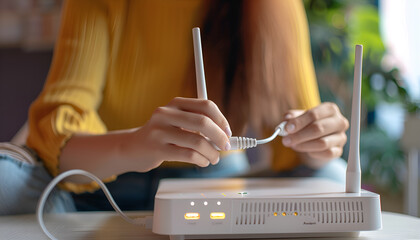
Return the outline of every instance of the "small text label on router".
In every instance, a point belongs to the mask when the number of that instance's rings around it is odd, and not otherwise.
[[[223,225],[223,222],[213,222],[210,224],[215,225]]]
[[[304,225],[314,225],[317,223],[315,222],[303,222]]]

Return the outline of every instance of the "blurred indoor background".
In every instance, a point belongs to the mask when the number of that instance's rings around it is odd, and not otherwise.
[[[354,44],[364,44],[363,72],[361,153],[364,188],[380,193],[383,210],[407,213],[418,216],[419,192],[419,176],[420,122],[419,111],[420,101],[420,29],[417,25],[420,21],[420,1],[412,0],[382,0],[378,1],[368,0],[353,1],[349,0],[304,0],[310,28],[313,57],[317,74],[322,100],[336,102],[340,107],[346,117],[350,119],[353,72]],[[10,141],[26,120],[29,106],[39,93],[47,75],[52,56],[54,41],[59,25],[62,0],[0,0],[0,141]],[[342,157],[347,158],[347,150]]]

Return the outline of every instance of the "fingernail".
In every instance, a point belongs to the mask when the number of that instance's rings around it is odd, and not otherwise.
[[[219,163],[220,159],[220,158],[219,156],[213,165],[215,165]]]
[[[232,134],[231,130],[229,126],[228,125],[225,129],[225,131],[228,137],[231,137],[232,135]]]
[[[283,145],[288,146],[291,144],[291,139],[288,137],[284,137],[282,141]]]
[[[295,125],[293,124],[289,124],[286,126],[286,130],[289,132],[291,132],[295,129]]]
[[[291,114],[287,114],[285,117],[285,119],[289,119],[293,117],[292,116]]]
[[[231,148],[231,146],[229,142],[227,142],[225,146],[225,151],[229,151]]]

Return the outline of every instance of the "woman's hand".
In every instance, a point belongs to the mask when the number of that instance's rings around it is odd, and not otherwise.
[[[230,146],[229,139],[231,132],[228,122],[215,104],[209,100],[205,100],[189,98],[175,98],[166,106],[157,108],[150,119],[144,126],[133,131],[124,142],[121,149],[121,154],[129,166],[135,171],[145,172],[157,167],[164,161],[175,161],[195,164],[201,167],[205,167],[211,164],[217,164],[219,160],[219,153],[212,144],[213,143],[219,148],[223,150],[229,150]]]
[[[286,130],[289,135],[283,138],[283,145],[290,147],[298,152],[305,153],[309,158],[305,158],[307,164],[312,167],[317,168],[330,160],[341,156],[343,151],[343,147],[347,141],[347,137],[345,133],[349,126],[349,122],[341,113],[336,104],[332,103],[323,103],[320,105],[307,111],[297,110],[291,110],[286,114],[285,119],[287,121]]]

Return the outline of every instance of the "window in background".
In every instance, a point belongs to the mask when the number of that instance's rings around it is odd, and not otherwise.
[[[420,1],[416,0],[402,0],[398,1],[386,0],[380,0],[381,31],[385,45],[386,45],[388,50],[384,63],[385,67],[398,67],[403,78],[407,86],[406,88],[411,97],[416,100],[420,100],[420,44],[420,29],[418,25],[420,21]]]

